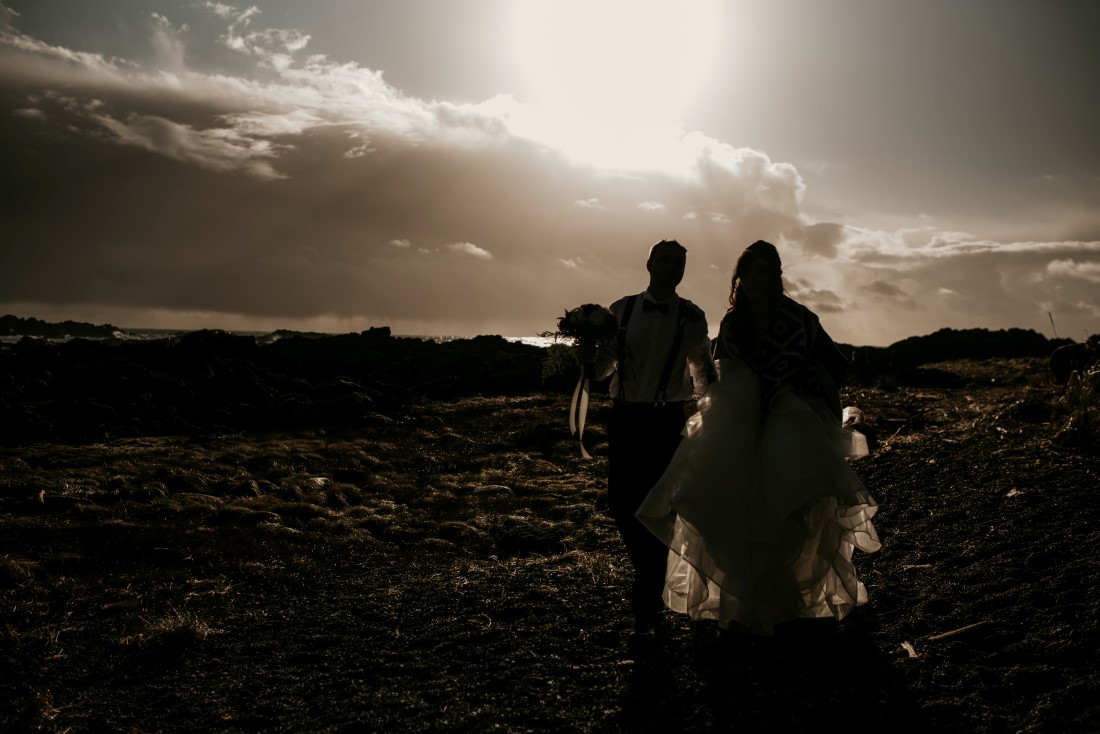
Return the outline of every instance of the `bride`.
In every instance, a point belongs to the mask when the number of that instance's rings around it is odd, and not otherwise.
[[[858,433],[843,427],[837,386],[847,364],[814,313],[783,294],[780,257],[773,244],[757,240],[738,259],[731,283],[730,307],[722,321],[714,353],[720,378],[700,401],[700,411],[690,419],[683,439],[670,465],[637,512],[637,518],[670,548],[664,594],[665,605],[694,619],[718,620],[719,625],[769,635],[777,624],[799,618],[843,617],[868,598],[851,562],[853,551],[875,552],[881,547],[871,519],[878,507],[845,459],[867,454],[866,440]]]

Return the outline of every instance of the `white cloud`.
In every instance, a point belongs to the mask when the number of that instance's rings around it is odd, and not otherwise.
[[[698,214],[693,211],[684,214],[682,218],[686,221],[696,221],[698,218]]]
[[[646,201],[638,204],[638,208],[644,211],[653,212],[662,212],[666,210],[665,205],[655,201]]]
[[[557,261],[566,267],[572,269],[578,269],[583,262],[580,258],[572,258],[568,259],[560,258]]]
[[[11,29],[14,19],[20,16],[18,13],[0,3],[0,31],[7,31]]]
[[[390,246],[391,245],[398,248],[407,248],[411,247],[411,241],[408,239],[394,239],[389,242]]]
[[[254,111],[223,115],[220,119],[225,122],[239,135],[254,138],[267,138],[281,136],[293,136],[300,135],[311,128],[318,127],[326,122],[314,111],[299,109],[290,111],[273,113]]]
[[[1047,272],[1053,276],[1078,279],[1100,284],[1100,262],[1080,262],[1070,259],[1057,259],[1050,262],[1047,266]]]
[[[0,60],[5,61],[0,67],[3,76],[10,76],[31,81],[37,80],[61,82],[81,82],[94,77],[117,80],[121,77],[120,62],[108,59],[101,54],[76,51],[43,42],[16,31],[6,29],[0,36]]]
[[[368,144],[363,144],[349,149],[344,152],[343,156],[348,159],[354,159],[361,158],[375,150]]]
[[[606,210],[607,207],[600,203],[599,198],[588,198],[590,199],[578,200],[573,203],[578,207],[591,209]]]
[[[235,8],[226,4],[209,0],[202,5],[220,17],[227,19],[235,16],[240,12]]]
[[[493,256],[490,252],[470,242],[457,242],[446,245],[448,250],[461,254],[484,260],[492,260]]]
[[[166,71],[178,72],[184,68],[186,50],[180,35],[190,30],[186,24],[177,29],[165,16],[155,12],[150,14],[153,21],[152,42],[155,62],[158,67]]]
[[[116,133],[110,140],[127,145],[136,144],[169,157],[220,170],[240,170],[275,179],[275,162],[287,148],[274,146],[272,138],[299,135],[329,125],[353,126],[367,142],[372,129],[407,139],[410,143],[447,133],[434,109],[445,105],[409,99],[383,81],[381,74],[353,64],[338,64],[316,55],[297,63],[294,55],[305,47],[308,37],[296,31],[273,29],[251,31],[244,36],[233,36],[234,29],[248,26],[258,11],[254,7],[242,11],[223,4],[207,3],[207,10],[230,21],[230,37],[242,39],[229,45],[269,66],[276,76],[268,79],[201,72],[184,67],[185,52],[177,32],[163,16],[154,15],[154,45],[159,49],[153,65],[135,63],[48,44],[17,32],[0,35],[0,81],[46,88],[64,88],[69,97],[86,100],[94,98],[105,102],[98,116],[91,116],[89,105],[77,106],[72,110]],[[158,136],[121,130],[135,125],[180,127],[176,135],[233,142],[229,145],[206,145],[202,156],[188,157],[183,146],[157,147]],[[369,142],[348,151],[351,158],[370,151]],[[258,166],[254,160],[258,153],[270,161]],[[165,110],[162,114],[149,114],[155,107]],[[141,107],[142,112],[128,111],[127,106]],[[175,119],[182,111],[189,120]]]
[[[231,127],[198,129],[157,116],[132,114],[123,121],[94,110],[89,116],[111,133],[116,142],[141,148],[183,162],[189,162],[210,170],[221,171],[239,170],[263,179],[275,179],[284,177],[273,168],[271,161],[276,155],[278,148],[266,140],[250,137]]]
[[[249,42],[249,38],[239,32],[240,28],[250,27],[252,18],[261,12],[255,5],[243,10],[226,4],[215,2],[207,2],[204,6],[220,18],[231,21],[227,31],[220,39],[225,46],[231,49],[248,53],[253,52],[254,48]],[[256,34],[246,34],[251,37]]]

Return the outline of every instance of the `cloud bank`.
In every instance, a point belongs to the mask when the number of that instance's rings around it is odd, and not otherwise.
[[[325,327],[341,330],[388,324],[398,333],[531,334],[549,328],[562,308],[584,302],[607,302],[645,286],[644,262],[650,243],[673,236],[688,246],[689,268],[681,292],[705,308],[714,329],[725,307],[729,272],[744,244],[766,238],[780,245],[791,294],[819,311],[836,338],[855,344],[884,343],[944,326],[1042,327],[1051,311],[1071,337],[1096,326],[1100,242],[995,242],[925,226],[884,232],[847,223],[810,222],[804,210],[807,186],[794,166],[694,131],[651,131],[611,158],[596,157],[539,121],[538,110],[503,95],[475,105],[412,98],[387,83],[381,72],[309,52],[311,37],[300,30],[268,27],[257,9],[206,1],[188,23],[161,13],[145,16],[149,54],[129,59],[47,43],[19,31],[19,17],[0,4],[0,129],[6,166],[0,176],[0,308],[25,315],[106,320],[128,326]]]

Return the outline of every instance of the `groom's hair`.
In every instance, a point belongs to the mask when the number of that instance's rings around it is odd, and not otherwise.
[[[651,260],[658,248],[667,247],[674,248],[681,256],[686,257],[687,249],[677,241],[673,239],[663,239],[650,247],[648,258]]]

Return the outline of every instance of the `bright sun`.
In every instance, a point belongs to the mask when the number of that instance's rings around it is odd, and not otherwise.
[[[579,119],[618,127],[645,119],[655,124],[679,124],[705,84],[717,54],[722,8],[719,0],[524,0],[512,4],[511,51],[519,72],[523,101]]]

